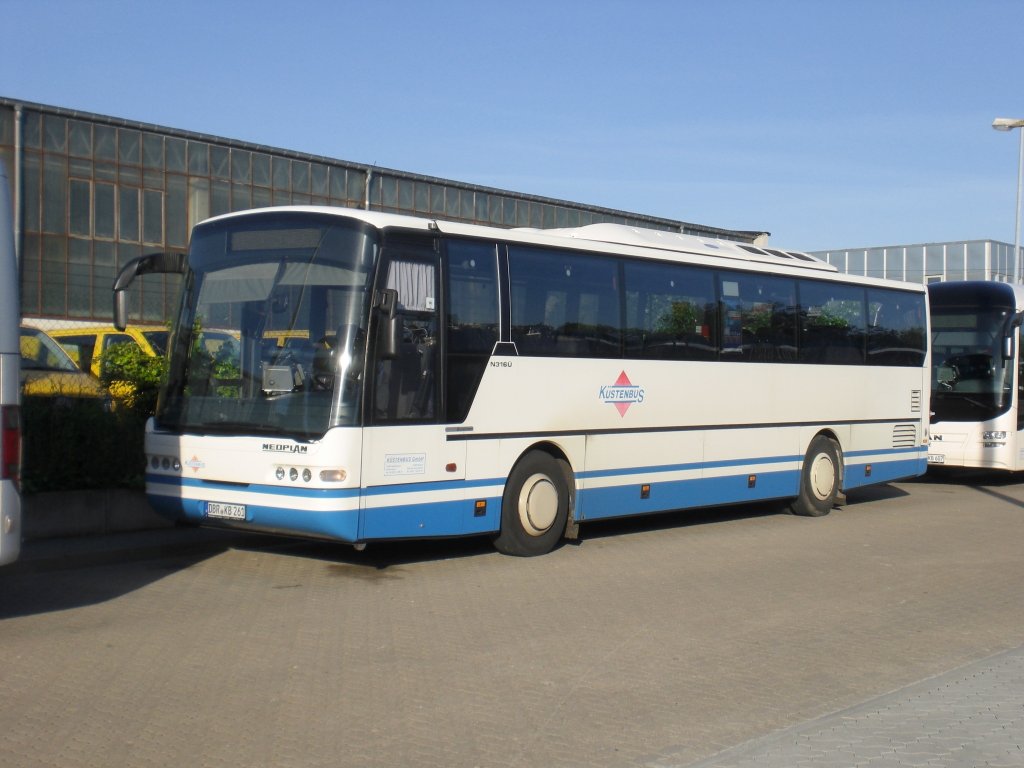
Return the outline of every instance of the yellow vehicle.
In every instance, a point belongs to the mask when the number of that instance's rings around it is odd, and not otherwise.
[[[109,405],[109,394],[96,378],[80,369],[63,349],[42,330],[25,326],[20,326],[20,376],[22,391],[25,396],[74,397],[96,398],[106,401],[104,405]]]
[[[152,356],[163,356],[166,352],[168,332],[166,328],[158,327],[147,328],[130,326],[123,331],[116,331],[110,326],[96,326],[92,327],[73,327],[50,330],[50,335],[82,370],[89,371],[96,377],[101,377],[103,353],[113,345],[128,343],[138,347],[146,354]]]
[[[123,331],[117,331],[111,326],[95,326],[91,327],[71,327],[53,330],[48,332],[81,369],[91,371],[96,377],[102,377],[102,366],[103,354],[112,346],[125,343],[133,344],[150,356],[166,356],[169,337],[168,328],[161,326],[129,326]],[[206,330],[202,332],[203,343],[212,354],[225,342],[233,337],[222,331]]]

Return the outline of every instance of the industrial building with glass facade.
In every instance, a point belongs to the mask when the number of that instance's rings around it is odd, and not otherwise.
[[[920,283],[956,280],[981,280],[1012,281],[1013,266],[1012,257],[1014,245],[992,240],[971,240],[950,242],[822,251],[810,252],[846,273]]]
[[[606,222],[750,242],[764,233],[723,229],[468,184],[124,120],[0,97],[0,156],[12,180],[17,250],[20,262],[22,315],[29,319],[110,322],[112,281],[120,265],[146,252],[185,250],[191,228],[204,218],[236,210],[274,205],[317,204],[345,206],[506,227],[567,227]],[[147,274],[129,300],[131,321],[159,325],[172,315],[179,277]]]

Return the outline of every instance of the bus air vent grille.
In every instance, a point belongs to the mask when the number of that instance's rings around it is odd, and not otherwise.
[[[911,412],[916,413],[921,413],[922,395],[922,390],[912,390],[911,395]]]
[[[893,447],[898,448],[915,447],[917,444],[917,426],[914,424],[896,424],[893,429]]]

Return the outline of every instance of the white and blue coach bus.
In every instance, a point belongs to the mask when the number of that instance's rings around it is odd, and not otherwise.
[[[1019,471],[1024,469],[1024,411],[1021,407],[1021,327],[1024,320],[1024,286],[992,281],[953,281],[929,284],[933,365],[931,405],[932,417],[929,463],[933,466]]]
[[[696,507],[788,498],[799,515],[825,515],[849,488],[920,475],[926,470],[929,362],[927,299],[924,287],[849,276],[804,253],[605,224],[562,230],[507,230],[349,209],[292,207],[241,212],[210,219],[194,228],[188,254],[150,254],[127,264],[115,283],[115,325],[126,325],[127,285],[148,272],[181,272],[184,296],[174,325],[169,378],[146,433],[147,493],[156,509],[191,522],[339,540],[361,546],[374,539],[490,535],[501,552],[518,555],[544,554],[586,521]],[[214,349],[198,341],[203,330],[227,331],[233,339]]]
[[[18,299],[19,278],[14,243],[10,188],[4,165],[0,160],[0,441],[0,534],[0,565],[12,562],[19,556],[22,536],[20,484],[21,458],[20,396],[20,346],[19,337],[20,303]]]

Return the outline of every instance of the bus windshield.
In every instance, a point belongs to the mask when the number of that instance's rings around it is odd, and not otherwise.
[[[194,229],[176,334],[172,344],[168,382],[157,406],[156,423],[160,429],[182,432],[271,435],[310,440],[321,438],[330,427],[358,425],[360,417],[370,286],[378,250],[373,230],[333,217],[278,212],[209,222]]]
[[[973,308],[933,308],[932,317],[932,400],[933,422],[952,421],[984,421],[1005,412],[1011,406],[1013,378],[1012,360],[1003,360],[1003,340],[1007,331],[1007,320],[1012,314],[1009,309],[997,307]]]

